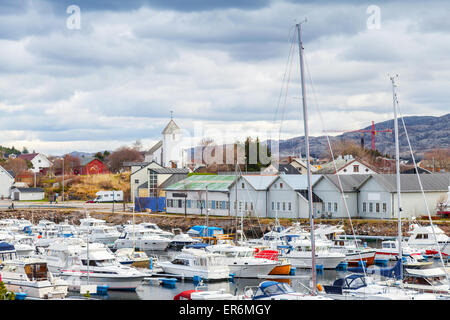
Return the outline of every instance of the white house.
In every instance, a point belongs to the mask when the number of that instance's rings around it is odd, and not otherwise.
[[[52,162],[43,154],[39,153],[32,153],[30,154],[22,154],[18,156],[20,158],[31,162],[33,166],[30,170],[35,173],[41,172],[51,167],[52,166]]]
[[[14,182],[14,178],[12,173],[7,171],[2,167],[0,165],[0,198],[8,198],[10,197],[11,187],[13,186]]]
[[[307,187],[308,189],[307,175],[293,174],[290,175],[282,174],[270,185],[268,199],[268,217],[289,218],[309,218],[309,208]],[[313,191],[313,210],[314,216],[318,215],[322,207],[321,200]],[[312,186],[320,177],[320,175],[312,175]]]
[[[193,175],[187,178],[169,186],[164,189],[166,194],[166,211],[170,213],[206,215],[206,207],[209,215],[224,216],[231,216],[232,213],[230,205],[230,189],[237,178],[233,175]]]
[[[40,188],[16,188],[18,187],[11,189],[11,197],[13,200],[24,201],[43,200],[45,196],[45,194],[44,189]]]
[[[176,168],[180,168],[184,167],[183,158],[183,149],[181,145],[182,132],[178,125],[171,119],[162,132],[162,140],[158,141],[146,154],[144,159],[146,162],[150,162],[154,161],[164,167]]]
[[[322,199],[322,207],[317,216],[327,218],[348,218],[349,214],[352,219],[353,218],[358,216],[358,200],[359,192],[358,187],[370,177],[370,175],[355,174],[347,175],[341,175],[327,174],[320,177],[313,186],[313,190],[316,195]]]
[[[238,182],[230,187],[230,203],[232,216],[238,217],[242,216],[269,217],[268,208],[268,190],[271,184],[277,179],[277,175],[242,175],[238,180]]]
[[[446,173],[439,173],[435,174],[422,174],[420,177],[425,196],[426,201],[425,203],[416,174],[402,174],[400,178],[401,186],[400,198],[402,211],[401,213],[402,217],[414,217],[427,215],[427,205],[432,215],[436,214],[436,208],[441,199],[446,195],[450,181],[450,174]],[[397,218],[397,186],[395,174],[377,174],[373,175],[359,186],[359,190],[358,205],[360,216],[364,218]]]
[[[319,170],[315,173],[322,174],[342,174],[340,175],[349,174],[374,174],[378,173],[377,170],[362,160],[353,158],[354,157],[350,155],[343,156],[345,157],[340,156],[333,161],[330,162],[323,165],[319,166]]]
[[[307,174],[307,163],[306,159],[297,158],[293,158],[291,162],[289,164],[297,169],[300,173],[301,174]],[[317,169],[315,166],[311,165],[310,168],[311,172],[314,173],[318,170]]]

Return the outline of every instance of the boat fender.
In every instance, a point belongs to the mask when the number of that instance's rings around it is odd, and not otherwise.
[[[319,283],[318,282],[317,287],[318,291],[321,292],[323,291],[323,286]]]

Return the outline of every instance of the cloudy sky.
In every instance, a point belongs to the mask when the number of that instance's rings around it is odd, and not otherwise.
[[[186,136],[233,140],[249,136],[273,137],[274,133],[284,138],[303,135],[299,77],[298,47],[295,41],[295,24],[307,17],[307,22],[302,26],[307,68],[307,91],[311,135],[321,135],[324,130],[350,130],[369,126],[372,120],[378,122],[392,118],[392,90],[388,74],[398,74],[398,94],[402,115],[442,115],[449,112],[450,82],[450,4],[439,1],[366,1],[182,0],[97,0],[1,0],[0,8],[0,144],[56,155],[76,150],[88,152],[112,150],[140,139],[146,149],[158,141],[162,130],[170,118],[170,110]]]

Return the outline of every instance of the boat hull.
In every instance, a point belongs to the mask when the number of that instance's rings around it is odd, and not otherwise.
[[[228,267],[224,268],[218,268],[207,270],[209,269],[199,269],[187,267],[183,268],[173,264],[169,262],[160,262],[160,266],[163,270],[164,273],[172,274],[184,278],[192,279],[196,276],[200,276],[205,281],[225,280],[229,278],[230,271]]]

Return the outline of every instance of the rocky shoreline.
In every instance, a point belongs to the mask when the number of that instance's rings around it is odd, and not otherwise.
[[[85,218],[86,214],[84,210],[62,209],[17,209],[15,210],[6,210],[0,211],[0,218],[23,218],[35,223],[42,219],[47,219],[59,223],[66,220],[72,224],[79,225],[81,219]],[[135,223],[147,222],[151,222],[155,223],[163,229],[169,231],[174,228],[179,228],[184,232],[194,225],[204,225],[207,217],[203,216],[145,213],[135,213]],[[369,220],[353,219],[352,222],[356,235],[379,236],[397,236],[397,221],[393,220]],[[246,219],[242,222],[247,237],[252,238],[260,237],[272,227],[274,223],[274,219],[261,218]],[[90,216],[96,218],[102,219],[111,224],[126,224],[133,221],[133,214],[116,212],[118,213],[90,211]],[[228,217],[208,217],[210,226],[222,227],[226,233],[235,233],[236,229],[240,229],[240,220]],[[333,225],[342,224],[346,234],[352,234],[351,226],[348,220],[324,219],[316,219],[315,224],[324,224]],[[279,219],[281,225],[286,226],[290,226],[293,222],[298,221],[307,230],[310,222],[306,219]],[[436,220],[432,223],[439,227],[448,235],[450,235],[450,220]],[[402,225],[403,236],[408,236],[408,223],[405,221]],[[427,225],[430,223],[425,220],[419,220],[421,224]]]

